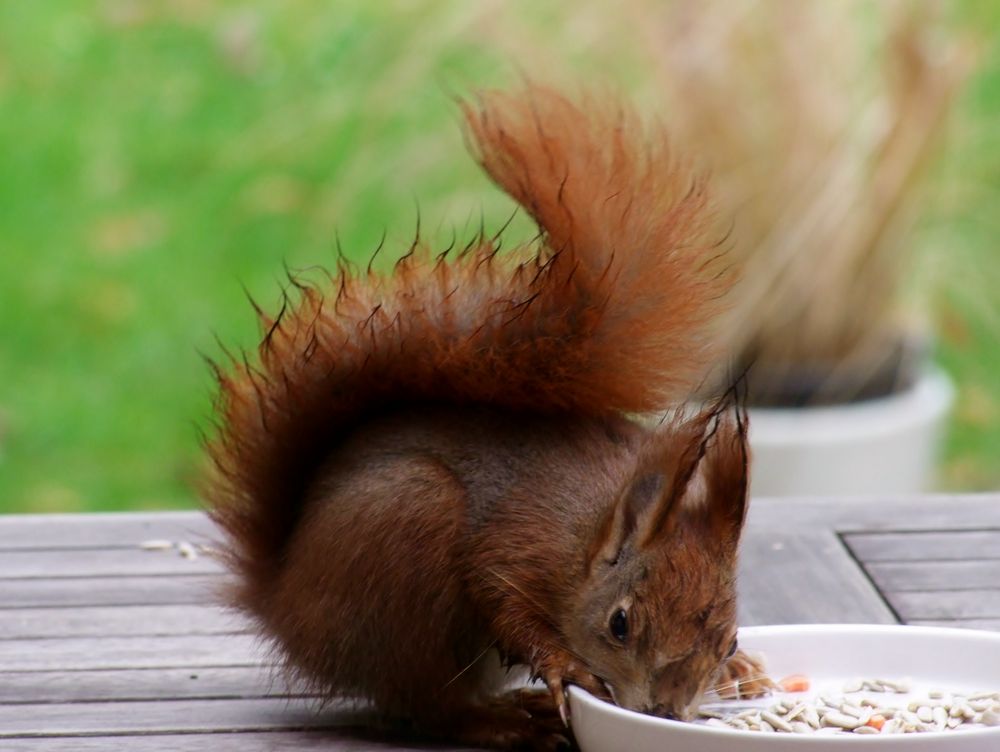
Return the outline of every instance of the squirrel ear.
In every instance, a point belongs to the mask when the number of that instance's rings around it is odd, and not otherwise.
[[[733,547],[738,540],[745,519],[748,503],[750,454],[748,444],[748,417],[745,410],[739,404],[720,416],[712,441],[707,451],[704,463],[704,473],[706,496],[704,512],[710,540],[721,542],[724,546]]]
[[[694,415],[685,417],[683,410],[678,410],[664,421],[664,427],[654,435],[642,450],[630,479],[600,525],[588,552],[588,561],[591,567],[598,561],[614,564],[630,539],[636,539],[635,548],[641,548],[670,535],[679,514],[685,494],[705,452],[706,433],[721,409],[717,404]]]
[[[684,500],[706,451],[706,446],[723,407],[722,403],[716,403],[691,416],[685,417],[679,410],[669,422],[667,430],[655,442],[653,459],[657,463],[666,482],[652,511],[644,520],[639,538],[639,545],[643,547],[668,538],[673,530],[681,513]]]
[[[626,543],[635,533],[639,520],[661,494],[664,486],[664,476],[655,468],[644,468],[640,466],[640,472],[633,476],[608,512],[592,542],[588,554],[588,562],[591,567],[599,561],[612,565],[616,563]]]

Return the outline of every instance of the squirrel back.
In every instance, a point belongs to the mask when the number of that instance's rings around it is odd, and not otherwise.
[[[733,569],[747,486],[746,420],[728,410],[729,397],[696,414],[677,413],[659,430],[649,430],[627,416],[662,409],[688,396],[710,364],[710,326],[733,279],[708,214],[705,182],[671,154],[661,127],[644,128],[634,113],[590,99],[578,105],[550,90],[533,86],[518,94],[490,93],[462,106],[471,149],[489,176],[527,210],[541,228],[537,243],[505,254],[484,236],[460,252],[438,254],[417,242],[388,275],[340,268],[327,291],[293,278],[300,295],[273,317],[261,316],[265,332],[256,359],[218,369],[220,433],[208,447],[216,469],[209,491],[212,517],[228,536],[227,553],[238,580],[233,600],[277,642],[294,668],[326,693],[349,692],[406,717],[438,715],[443,728],[494,729],[495,736],[462,735],[469,743],[514,744],[468,700],[483,689],[476,666],[491,646],[543,677],[564,714],[563,681],[575,681],[597,692],[607,682],[628,707],[680,713],[716,671],[734,635]],[[627,611],[647,630],[641,651],[615,652]],[[678,651],[688,656],[669,683],[661,679],[663,656]],[[679,510],[688,499],[699,509],[679,522]]]
[[[537,246],[500,255],[497,241],[483,238],[449,259],[416,242],[388,277],[371,270],[355,274],[342,265],[328,292],[299,281],[300,299],[271,318],[259,311],[265,334],[258,348],[258,363],[235,363],[228,372],[217,368],[221,432],[208,448],[216,468],[208,493],[213,517],[234,541],[234,564],[247,589],[269,579],[298,516],[301,502],[325,456],[368,416],[409,404],[484,405],[536,413],[596,416],[657,411],[687,396],[710,362],[709,329],[732,279],[706,214],[707,194],[704,180],[674,158],[662,128],[645,129],[633,113],[592,99],[580,106],[548,89],[533,87],[519,94],[491,92],[462,107],[473,152],[489,176],[524,207],[541,229]]]

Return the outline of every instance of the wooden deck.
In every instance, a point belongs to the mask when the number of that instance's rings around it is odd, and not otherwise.
[[[177,550],[143,550],[142,543],[156,539],[210,546],[215,532],[203,516],[192,512],[147,514],[27,516],[0,518],[0,748],[6,752],[194,750],[413,750],[427,747],[382,741],[359,729],[360,712],[339,706],[317,713],[308,698],[294,695],[273,672],[241,619],[215,606],[217,589],[226,575],[211,555],[184,558]],[[758,500],[753,503],[744,542],[741,575],[742,623],[852,622],[938,624],[1000,630],[1000,495],[886,500]]]

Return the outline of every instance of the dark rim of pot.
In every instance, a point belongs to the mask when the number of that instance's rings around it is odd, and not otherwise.
[[[857,365],[846,365],[842,363],[808,363],[780,364],[757,361],[747,368],[747,404],[752,407],[797,408],[848,404],[883,398],[907,390],[915,384],[927,360],[929,347],[926,340],[909,337],[900,337],[877,356]]]

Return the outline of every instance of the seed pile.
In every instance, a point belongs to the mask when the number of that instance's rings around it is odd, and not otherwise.
[[[898,734],[955,730],[977,726],[1000,726],[1000,692],[983,692],[965,695],[930,690],[926,696],[895,706],[891,701],[860,694],[906,694],[911,691],[910,682],[878,679],[865,680],[860,679],[843,686],[844,695],[822,694],[812,700],[790,697],[778,699],[767,708],[753,708],[734,713],[704,708],[698,712],[707,725],[732,729],[771,733],[835,734]]]

